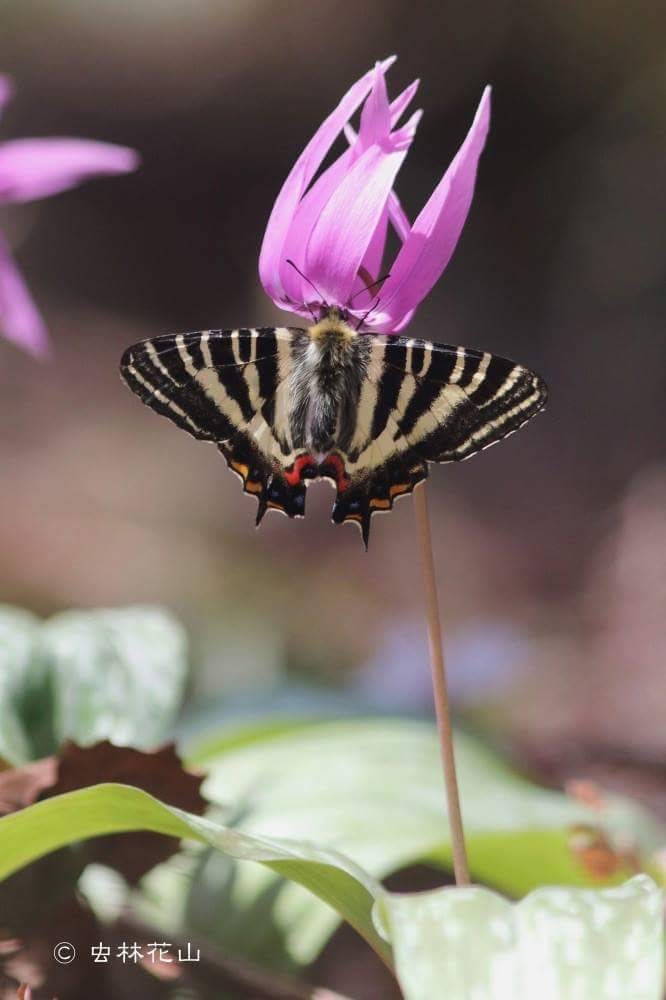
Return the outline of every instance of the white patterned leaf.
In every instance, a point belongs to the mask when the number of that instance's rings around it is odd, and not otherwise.
[[[377,925],[392,944],[397,974],[406,1000],[433,1000],[434,996],[470,1000],[620,1000],[661,1000],[663,985],[663,895],[649,877],[640,875],[616,888],[595,890],[558,887],[536,889],[518,903],[511,903],[490,890],[474,887],[404,895],[385,893],[374,908]]]
[[[181,703],[186,673],[186,640],[181,626],[164,611],[149,606],[118,609],[65,612],[50,619],[43,627],[43,639],[49,658],[54,690],[54,722],[57,742],[69,738],[84,746],[106,738],[118,744],[150,749],[163,740],[172,726]]]

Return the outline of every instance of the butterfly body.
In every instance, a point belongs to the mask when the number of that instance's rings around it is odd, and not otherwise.
[[[428,463],[461,460],[515,431],[545,404],[546,389],[541,379],[521,366],[488,353],[400,337],[356,332],[339,310],[328,310],[309,329],[265,328],[169,335],[133,345],[124,354],[120,370],[129,387],[146,403],[197,438],[215,442],[232,470],[241,478],[245,492],[258,497],[257,524],[270,508],[294,517],[304,516],[306,486],[315,479],[329,479],[337,490],[332,520],[357,522],[367,545],[372,512],[390,510],[396,498],[409,492],[428,476]]]

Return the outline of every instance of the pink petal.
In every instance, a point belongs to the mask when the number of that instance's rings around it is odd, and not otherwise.
[[[70,188],[91,176],[122,174],[135,169],[138,163],[138,156],[134,151],[125,147],[95,141],[55,138],[13,140],[0,145],[0,201],[11,202],[23,202],[48,196]]]
[[[390,127],[393,129],[413,98],[419,86],[419,80],[414,80],[390,105]],[[350,146],[355,150],[357,157],[373,140],[366,127],[365,133],[363,127],[363,116],[361,122],[361,129],[358,135],[348,122],[344,127],[344,133]],[[414,124],[414,129],[420,118],[420,113]]]
[[[404,243],[411,229],[409,221],[404,211],[396,194],[392,191],[389,197],[387,206],[390,220],[396,232],[402,243]]]
[[[285,296],[292,304],[312,300],[314,289],[303,280],[296,269],[287,261],[292,260],[302,272],[305,268],[305,252],[313,229],[324,207],[348,171],[361,154],[374,143],[383,144],[388,150],[412,141],[420,113],[414,116],[404,129],[390,136],[390,128],[404,111],[417,89],[418,81],[413,82],[389,107],[383,73],[379,64],[375,67],[373,85],[362,112],[360,131],[358,137],[347,123],[343,128],[351,146],[316,181],[306,193],[297,207],[283,244],[281,258],[278,264],[280,281]],[[364,288],[360,282],[358,288]]]
[[[334,110],[321,125],[299,157],[287,178],[274,204],[265,233],[259,259],[259,273],[262,284],[269,295],[276,300],[284,300],[284,291],[279,277],[285,240],[298,204],[330,148],[345,124],[364,100],[373,83],[377,71],[373,68],[351,87]],[[384,72],[395,61],[395,57],[391,57],[380,64]]]
[[[391,191],[386,208],[368,246],[362,265],[372,279],[377,280],[385,277],[385,269],[383,265],[385,245],[389,220],[403,243],[410,230],[410,225],[395,192]],[[359,275],[354,284],[350,298],[354,305],[348,310],[360,319],[375,300],[381,301],[383,282],[364,294],[366,283]]]
[[[413,99],[419,87],[420,83],[419,79],[416,79],[396,98],[391,102],[391,121],[392,127],[395,127],[400,118]]]
[[[391,140],[392,148],[397,149],[408,149],[414,139],[417,127],[423,115],[423,111],[419,109],[412,116],[405,125],[395,130],[391,135]]]
[[[386,208],[376,228],[365,254],[362,265],[372,278],[376,280],[384,277],[385,268],[382,266],[387,235],[387,224],[389,220],[402,243],[410,232],[410,224],[395,192],[391,191],[389,195]],[[377,299],[381,299],[383,284],[372,289],[367,294],[363,294],[367,284],[359,275],[353,285],[350,300],[354,304],[348,311],[359,318],[365,314],[370,304]]]
[[[410,231],[410,223],[394,191],[390,191],[386,210],[382,215],[366,251],[362,265],[372,278],[377,279],[383,277],[381,272],[387,233],[387,224],[389,220],[403,243]],[[354,281],[351,296],[355,306],[349,311],[360,317],[366,312],[369,305],[380,293],[379,287],[363,295],[366,284],[360,276]],[[391,103],[391,124],[395,125],[415,94],[420,83],[417,79]],[[357,136],[352,127],[348,124],[345,128],[345,135],[352,148],[352,155],[361,143],[361,135]],[[407,125],[408,144],[413,140],[416,127],[423,112],[417,111]],[[402,136],[398,136],[398,144],[404,143],[405,135],[404,130]],[[399,133],[393,133],[393,142],[396,137]]]
[[[359,270],[363,268],[373,282],[382,277],[380,271],[383,260],[389,220],[388,208],[385,208],[376,227],[366,251]],[[355,315],[362,316],[379,294],[377,285],[368,289],[367,275],[356,274],[348,302],[349,311]]]
[[[352,162],[353,152],[350,148],[344,152],[317,180],[299,203],[285,238],[278,266],[279,277],[285,296],[293,303],[312,301],[314,297],[312,287],[307,284],[287,261],[292,259],[302,272],[305,267],[305,253],[312,230],[324,207],[345,176]]]
[[[417,308],[413,308],[406,313],[396,322],[392,323],[390,332],[397,334],[401,332],[410,322]],[[373,327],[374,332],[384,332],[386,331],[381,331],[377,328]]]
[[[349,171],[326,205],[314,226],[306,252],[306,273],[330,304],[345,305],[349,297],[360,265],[386,205],[396,175],[405,157],[407,150],[386,153],[381,147],[373,146],[366,150]]]
[[[5,240],[0,235],[0,333],[12,341],[38,356],[44,356],[48,351],[48,335],[41,317],[13,260]]]
[[[385,207],[368,246],[362,261],[362,266],[370,275],[374,279],[381,277],[380,272],[383,259],[388,227],[389,217],[389,212],[387,207]],[[377,291],[375,288],[374,296],[376,299]]]
[[[362,108],[359,133],[365,146],[385,141],[391,129],[391,112],[388,100],[385,78],[380,64],[376,64],[375,68],[372,88]]]
[[[479,157],[484,147],[490,120],[490,87],[486,87],[473,123],[467,136],[447,171],[415,222],[391,269],[391,275],[383,289],[382,313],[386,315],[380,327],[387,331],[396,329],[398,323],[404,325],[404,314],[414,309],[430,290],[448,264],[457,243],[472,201]]]
[[[0,75],[0,110],[10,101],[14,93],[14,87],[11,78],[5,75]]]

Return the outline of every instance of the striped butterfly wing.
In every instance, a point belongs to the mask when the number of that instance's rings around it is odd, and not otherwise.
[[[344,457],[349,486],[338,492],[332,516],[336,524],[350,520],[358,523],[367,546],[372,513],[391,509],[396,498],[412,491],[428,474],[428,462],[461,461],[516,431],[545,405],[548,392],[542,378],[512,361],[484,352],[400,337],[368,335],[372,345],[358,404],[355,430]]]
[[[230,467],[241,479],[246,493],[256,496],[259,502],[257,524],[268,508],[278,509],[292,517],[304,514],[305,488],[299,477],[286,478],[295,458],[290,422],[289,378],[295,357],[307,347],[307,333],[300,328],[267,328],[199,332],[162,336],[136,344],[127,349],[121,361],[121,375],[131,390],[146,404],[198,439],[216,443]]]
[[[338,490],[332,520],[357,522],[367,546],[372,513],[391,509],[396,498],[409,492],[428,475],[428,462],[461,461],[518,429],[546,403],[546,387],[540,378],[516,363],[482,352],[393,336],[358,335],[349,351],[353,364],[339,370],[338,422],[330,454],[318,457],[309,452],[307,428],[321,404],[320,383],[331,375],[309,367],[310,333],[298,328],[262,328],[169,335],[138,343],[127,350],[121,362],[122,377],[141,400],[198,439],[215,442],[232,470],[242,479],[244,491],[258,499],[257,524],[271,507],[294,517],[304,515],[306,481],[323,477],[334,480]]]

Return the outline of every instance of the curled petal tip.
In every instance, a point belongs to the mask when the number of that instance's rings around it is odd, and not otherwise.
[[[24,341],[20,345],[37,361],[45,364],[54,361],[54,353],[50,342],[45,332],[44,335],[32,342]]]
[[[360,133],[365,143],[379,142],[387,137],[391,126],[390,109],[384,75],[380,68],[379,64],[376,64],[372,88],[364,104],[361,114]]]
[[[43,320],[11,255],[5,240],[0,236],[0,334],[37,357],[44,358],[48,356],[48,336]]]
[[[129,173],[137,169],[141,161],[139,153],[134,149],[116,144],[82,140],[70,140],[72,144],[72,152],[80,157],[80,170],[88,175],[108,175]],[[74,145],[76,142],[80,143],[78,151]]]
[[[284,183],[273,207],[265,232],[259,258],[259,271],[260,279],[266,292],[281,307],[288,298],[289,288],[285,288],[282,264],[285,255],[283,251],[295,217],[309,185],[319,169],[330,148],[351,117],[366,98],[373,85],[376,71],[370,70],[351,87],[317,130],[301,154]],[[305,238],[304,245],[316,219],[313,212],[300,236]],[[395,55],[379,63],[384,73],[396,59]],[[295,288],[291,295],[296,295],[299,289]]]
[[[391,276],[384,287],[383,310],[394,323],[394,329],[399,328],[408,312],[413,311],[430,290],[449,262],[459,238],[471,204],[475,184],[478,161],[484,146],[490,122],[490,87],[484,91],[469,132],[445,174],[426,203],[406,238],[391,270]]]
[[[472,126],[470,131],[472,135],[476,132],[478,137],[477,140],[483,147],[490,125],[492,85],[486,85],[483,91],[475,116]]]
[[[109,145],[109,173],[122,173],[135,171],[141,164],[141,156],[137,151],[129,147]]]
[[[391,114],[391,122],[394,127],[397,123],[413,99],[418,89],[419,81],[415,80],[396,98],[392,101],[390,106]]]
[[[489,121],[491,107],[492,87],[489,83],[484,87],[475,118],[477,120],[482,116],[486,117]]]
[[[393,133],[394,148],[399,150],[404,149],[408,149],[414,138],[417,127],[423,115],[423,110],[419,109],[415,111],[407,122]]]

